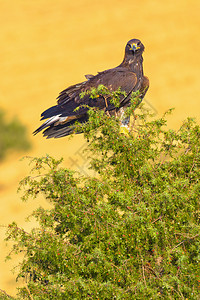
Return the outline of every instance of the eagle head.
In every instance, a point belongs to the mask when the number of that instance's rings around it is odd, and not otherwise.
[[[125,50],[125,55],[129,55],[127,56],[134,55],[139,55],[137,54],[141,55],[142,54],[144,50],[144,46],[141,42],[140,40],[136,39],[131,39],[127,44]]]

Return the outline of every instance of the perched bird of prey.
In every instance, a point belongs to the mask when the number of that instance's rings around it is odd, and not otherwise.
[[[143,75],[143,59],[142,55],[144,50],[144,46],[139,39],[132,39],[126,44],[124,58],[121,64],[117,67],[100,72],[96,75],[86,75],[86,81],[70,86],[61,92],[57,98],[57,105],[50,107],[41,114],[41,120],[47,119],[39,128],[35,130],[33,134],[36,134],[44,129],[43,135],[49,138],[57,138],[67,136],[73,132],[73,125],[77,120],[82,123],[87,121],[88,117],[87,110],[88,112],[88,107],[94,107],[106,111],[111,115],[118,112],[129,105],[132,92],[139,91],[139,95],[141,102],[149,86],[149,79]],[[80,97],[80,94],[89,90],[92,88],[97,88],[100,84],[106,87],[111,91],[115,91],[120,87],[122,91],[126,91],[126,96],[121,96],[120,107],[116,108],[109,100],[109,97],[105,102],[105,98],[100,96],[95,99],[91,98],[87,93],[84,97]],[[75,110],[77,107],[81,107],[79,109]]]

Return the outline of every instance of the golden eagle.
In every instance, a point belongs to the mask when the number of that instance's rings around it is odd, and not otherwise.
[[[125,107],[129,106],[132,92],[139,91],[139,97],[141,102],[149,86],[149,79],[143,75],[143,59],[142,55],[144,50],[144,46],[139,39],[132,39],[126,44],[124,58],[121,64],[117,67],[100,72],[96,75],[86,75],[86,81],[70,86],[61,92],[57,98],[57,105],[50,107],[41,114],[41,120],[47,119],[39,128],[35,130],[33,134],[36,134],[44,129],[45,129],[42,134],[48,138],[57,138],[67,136],[73,132],[73,125],[77,120],[82,123],[87,121],[88,117],[87,110],[88,112],[88,107],[94,107],[106,111],[110,114],[116,113]],[[105,98],[100,96],[96,98],[91,97],[85,92],[98,87],[99,85],[103,85],[110,91],[116,91],[120,87],[121,91],[125,91],[126,96],[121,96],[120,105],[117,109],[113,103],[109,101],[109,97],[105,102]],[[80,93],[84,93],[84,97],[80,97]]]

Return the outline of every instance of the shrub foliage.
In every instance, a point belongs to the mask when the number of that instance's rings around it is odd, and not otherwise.
[[[84,125],[77,125],[78,129],[83,131],[88,143],[91,168],[97,172],[97,177],[84,177],[62,167],[62,160],[56,160],[49,156],[31,159],[32,173],[20,182],[20,187],[23,191],[23,200],[32,199],[41,194],[53,205],[49,210],[40,207],[31,214],[39,222],[40,226],[27,233],[15,223],[10,224],[7,234],[7,240],[15,241],[12,253],[24,252],[24,258],[19,267],[18,277],[25,278],[26,286],[18,291],[20,299],[184,299],[198,299],[200,274],[199,234],[200,190],[200,128],[193,119],[188,118],[177,131],[167,128],[166,115],[160,118],[153,117],[144,107],[140,106],[132,122],[132,130],[125,134],[120,132],[120,120],[101,111],[89,110],[89,122]],[[132,103],[127,113],[131,115],[137,103],[137,95],[133,95]]]

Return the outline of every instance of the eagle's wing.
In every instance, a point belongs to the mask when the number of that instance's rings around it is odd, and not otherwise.
[[[46,136],[51,137],[61,137],[70,134],[72,131],[71,125],[73,125],[77,119],[81,122],[86,121],[88,117],[87,115],[88,107],[95,107],[100,109],[111,110],[115,109],[114,105],[110,103],[109,98],[105,102],[105,98],[101,96],[93,100],[89,95],[85,95],[82,99],[80,96],[81,93],[89,90],[92,88],[96,88],[100,85],[104,85],[106,87],[111,91],[114,91],[121,87],[121,90],[126,92],[127,96],[128,97],[132,91],[136,91],[139,87],[139,83],[136,74],[130,71],[123,67],[118,67],[116,68],[107,70],[99,73],[95,76],[91,76],[87,77],[88,80],[75,85],[70,86],[61,92],[57,98],[58,100],[56,106],[51,107],[43,112],[41,115],[41,120],[48,119],[39,128],[35,130],[34,134],[37,134],[40,130],[47,129],[42,133]],[[124,104],[125,99],[122,95],[121,101]],[[75,110],[78,106],[79,110]]]
[[[122,68],[115,68],[99,73],[95,76],[91,77],[86,81],[82,82],[82,83],[71,86],[61,92],[58,97],[58,105],[61,109],[61,113],[67,114],[69,116],[78,115],[84,113],[86,113],[88,109],[85,107],[79,109],[78,111],[74,112],[75,108],[82,105],[87,105],[91,107],[96,107],[101,109],[106,108],[106,105],[108,110],[114,109],[114,106],[110,103],[108,98],[107,105],[105,101],[104,97],[99,97],[96,99],[91,99],[90,95],[85,95],[82,99],[80,96],[81,93],[89,90],[92,88],[96,88],[100,85],[104,85],[106,87],[111,91],[114,91],[121,87],[121,90],[126,92],[128,96],[132,91],[134,91],[137,85],[137,77],[135,73],[131,72],[126,69]]]
[[[144,51],[144,46],[139,39],[132,39],[126,43],[124,58],[122,62],[118,67],[101,72],[94,76],[90,74],[86,75],[86,81],[80,83],[69,87],[61,92],[58,97],[57,105],[51,107],[41,114],[42,119],[47,119],[39,128],[34,131],[34,135],[45,128],[43,134],[49,138],[52,137],[59,137],[67,135],[73,131],[72,127],[76,121],[85,122],[88,118],[88,107],[93,107],[110,111],[111,113],[115,112],[130,104],[130,94],[135,91],[140,91],[140,100],[142,100],[149,86],[148,78],[143,75],[143,59],[142,55]],[[111,91],[116,91],[120,87],[122,91],[125,91],[127,96],[121,95],[119,108],[115,108],[108,97],[103,96],[100,95],[94,99],[86,92],[93,88],[98,88],[99,84],[106,87]],[[82,92],[83,97],[79,96]]]

